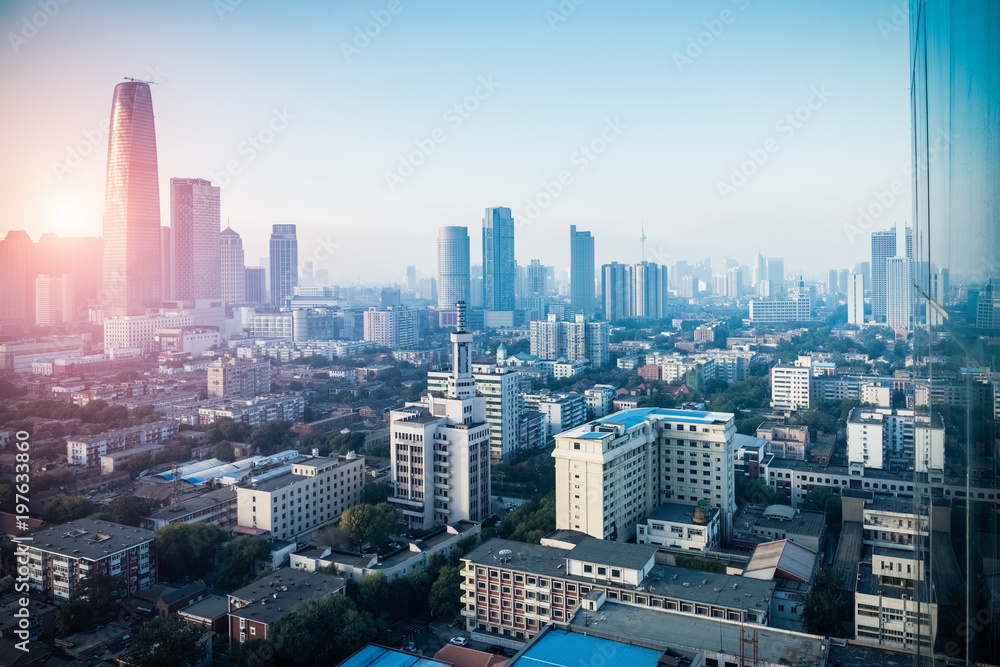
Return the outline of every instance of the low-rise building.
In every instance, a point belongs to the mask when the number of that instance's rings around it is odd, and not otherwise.
[[[636,543],[661,547],[694,551],[708,551],[718,546],[720,533],[720,512],[716,509],[708,507],[707,503],[693,506],[675,503],[663,503],[637,523]]]
[[[150,445],[159,444],[178,434],[179,421],[158,421],[138,426],[117,429],[93,436],[76,436],[66,439],[67,461],[70,465],[89,466],[100,466],[102,456]]]
[[[734,524],[734,546],[738,548],[753,549],[757,544],[780,540],[787,540],[816,552],[821,552],[826,528],[825,513],[796,510],[787,505],[766,505],[747,504],[736,517]]]
[[[282,568],[228,595],[230,644],[241,644],[247,641],[267,639],[269,627],[276,621],[301,609],[305,604],[336,594],[343,594],[346,581],[342,578],[322,573]]]
[[[167,525],[185,523],[183,524],[204,523],[216,525],[227,531],[237,524],[237,492],[229,487],[198,494],[190,494],[177,499],[171,504],[156,511],[143,519],[142,526],[148,530],[156,531]]]
[[[598,384],[584,392],[586,407],[587,405],[587,418],[592,419],[602,417],[610,414],[613,408],[613,401],[617,394],[617,386],[606,384]]]
[[[547,422],[549,435],[554,435],[581,425],[586,421],[586,403],[583,395],[574,393],[550,393],[530,394],[526,393],[522,395],[525,409],[545,413]]]
[[[811,383],[812,379],[811,358],[807,356],[801,356],[792,364],[779,364],[771,368],[771,391],[772,395],[770,405],[772,409],[791,412],[808,409],[810,405]]]
[[[288,394],[280,396],[260,397],[246,400],[234,399],[211,402],[198,408],[198,424],[207,425],[221,418],[229,418],[237,422],[245,423],[254,428],[276,420],[296,422],[301,419],[305,408],[305,399],[300,395]]]
[[[766,452],[783,459],[805,460],[810,443],[809,431],[807,427],[801,426],[792,426],[770,422],[765,422],[757,428],[756,437],[767,441]]]

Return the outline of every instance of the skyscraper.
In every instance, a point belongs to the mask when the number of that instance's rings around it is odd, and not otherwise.
[[[245,267],[245,302],[249,304],[261,304],[267,302],[266,287],[267,283],[266,278],[266,270],[262,267]]]
[[[437,282],[438,298],[438,307],[444,309],[453,309],[458,302],[463,301],[470,304],[470,242],[467,228],[458,226],[439,227],[438,242],[438,278]]]
[[[602,266],[602,299],[606,319],[611,322],[632,318],[653,319],[661,319],[666,316],[667,278],[667,268],[652,262],[643,262],[633,265],[625,265],[614,262]]]
[[[896,234],[894,229],[885,231],[873,232],[871,236],[871,281],[872,303],[872,314],[875,322],[884,322],[886,318],[886,263],[888,259],[896,256]]]
[[[165,225],[161,227],[161,299],[168,300],[172,299],[172,254],[171,231],[169,226]]]
[[[864,324],[864,276],[859,273],[850,273],[847,279],[847,289],[848,323],[860,326]]]
[[[245,260],[242,239],[238,233],[228,227],[220,233],[221,271],[221,296],[226,303],[235,304],[241,304],[246,302],[246,289]]]
[[[34,318],[35,288],[33,258],[33,242],[24,230],[10,230],[0,244],[0,325],[30,325]]]
[[[296,226],[292,224],[274,224],[270,240],[270,296],[271,304],[278,307],[283,307],[293,294],[293,288],[298,285],[298,249],[296,233]]]
[[[416,267],[412,265],[406,266],[406,289],[412,292],[417,290],[417,274]]]
[[[514,251],[514,224],[510,209],[505,207],[487,208],[483,220],[483,304],[486,311],[513,311],[515,307],[515,293],[514,289],[516,269]]]
[[[103,224],[104,252],[104,272],[102,300],[106,316],[142,314],[146,308],[158,306],[162,298],[160,240],[161,235],[156,144],[153,113],[149,84],[137,81],[126,81],[115,86],[110,122],[105,205]]]
[[[192,301],[221,298],[220,203],[220,189],[204,179],[172,178],[170,182],[171,190],[171,219],[172,299],[179,301]]]
[[[767,265],[767,279],[770,284],[770,295],[773,297],[783,298],[786,294],[784,273],[784,263],[783,258],[775,257],[768,257],[766,261]]]
[[[73,284],[73,276],[69,274],[55,275],[41,274],[36,277],[35,284],[35,325],[51,326],[75,320],[76,311]]]
[[[594,239],[590,232],[578,231],[575,225],[570,225],[571,265],[571,306],[576,313],[588,316],[592,316],[595,310],[595,282],[594,278],[595,262]]]
[[[914,294],[912,284],[912,259],[897,256],[886,260],[886,324],[893,329],[910,329],[912,325]]]

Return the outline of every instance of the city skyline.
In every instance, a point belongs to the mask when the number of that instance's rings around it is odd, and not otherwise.
[[[284,29],[286,15],[244,5],[220,12],[188,2],[161,19],[189,24],[200,38],[188,54],[169,52],[154,28],[128,5],[69,8],[26,43],[0,56],[17,67],[0,67],[0,81],[19,87],[59,55],[52,43],[75,45],[106,34],[105,13],[113,10],[138,27],[129,37],[129,62],[107,58],[103,52],[79,54],[88,73],[64,84],[77,103],[72,110],[16,109],[12,124],[28,130],[12,137],[4,179],[24,196],[5,200],[0,209],[0,230],[25,229],[35,239],[45,231],[84,236],[100,234],[102,146],[106,114],[105,90],[126,75],[154,81],[162,192],[171,177],[205,177],[222,189],[222,214],[244,238],[249,257],[262,256],[271,224],[298,224],[305,258],[316,248],[328,254],[332,280],[387,280],[400,273],[367,261],[363,242],[369,233],[396,235],[403,243],[385,250],[388,266],[415,265],[427,275],[435,265],[434,231],[442,225],[475,226],[481,207],[494,201],[511,208],[518,230],[518,255],[535,246],[550,248],[545,264],[569,266],[569,248],[560,242],[571,223],[590,230],[598,240],[596,263],[641,261],[638,237],[645,218],[647,259],[663,264],[699,256],[703,233],[719,240],[714,259],[756,245],[746,231],[766,220],[775,227],[768,254],[790,256],[805,223],[823,255],[843,266],[859,260],[858,212],[899,179],[907,191],[908,128],[897,120],[908,116],[906,25],[888,4],[830,8],[766,7],[734,2],[715,7],[664,8],[637,2],[632,12],[582,5],[572,16],[552,19],[543,8],[515,2],[506,9],[454,7],[444,23],[408,5],[357,54],[341,53],[381,4],[319,10],[306,4],[287,15],[311,15],[314,25],[300,24],[305,44],[321,33],[328,52],[317,62],[286,68],[252,53],[233,33]],[[523,55],[494,56],[460,34],[484,20],[513,32],[529,45]],[[732,195],[717,188],[769,137],[780,143],[777,152]],[[384,176],[400,170],[398,156],[407,156],[439,126],[444,134],[431,156],[391,190]],[[860,230],[864,232],[909,220],[909,195],[892,195],[898,201]],[[450,49],[425,44],[445,29],[465,48],[465,60],[452,66]],[[254,81],[254,89],[236,91],[200,66],[208,58],[218,70]],[[332,88],[357,98],[359,104],[320,113]],[[0,13],[0,20],[16,28],[27,5],[14,4]],[[585,103],[561,95],[570,87],[601,93]],[[557,78],[536,74],[532,58],[561,68]],[[805,104],[801,128],[777,124]],[[583,45],[598,41],[615,47],[600,58]],[[709,43],[695,59],[685,55],[691,39]],[[803,62],[771,67],[791,49]],[[591,142],[606,149],[592,159],[578,148]],[[391,110],[400,95],[408,96],[405,114]],[[561,192],[548,207],[546,184]],[[731,11],[731,23],[716,24],[721,10]],[[794,271],[811,266],[807,251]],[[169,219],[168,203],[161,200],[161,220]],[[370,77],[384,77],[384,85],[367,86]],[[452,110],[469,100],[474,112]],[[244,140],[260,134],[259,150]],[[749,77],[750,70],[782,73]],[[290,196],[267,197],[273,187]],[[420,58],[404,60],[419,45]]]

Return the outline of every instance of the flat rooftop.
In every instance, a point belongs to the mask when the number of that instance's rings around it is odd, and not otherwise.
[[[779,530],[789,534],[806,535],[819,538],[825,531],[825,514],[820,512],[804,511],[797,511],[792,519],[787,520],[765,515],[766,508],[761,505],[748,505],[736,517],[734,521],[734,529],[738,531],[767,530]]]
[[[646,422],[667,421],[690,424],[723,425],[733,419],[733,414],[729,413],[653,408],[636,408],[618,412],[582,425],[559,435],[565,438],[601,438],[614,435],[607,432],[592,432],[591,428],[595,423],[601,426],[622,425],[627,430]]]
[[[35,533],[28,547],[73,558],[97,560],[117,552],[154,539],[154,533],[147,530],[101,520],[79,519]]]
[[[863,539],[863,528],[861,522],[851,521],[843,522],[836,554],[833,565],[833,571],[840,579],[840,589],[853,592],[856,588],[858,564],[861,558]]]
[[[415,654],[373,644],[369,644],[340,663],[338,667],[436,667],[449,666],[449,663],[442,662],[431,658],[422,657]]]
[[[236,500],[237,492],[231,489],[218,489],[203,494],[184,497],[177,502],[160,509],[148,516],[150,520],[168,520]]]
[[[822,667],[825,663],[824,641],[822,637],[756,625],[741,626],[740,622],[694,616],[663,610],[654,610],[611,602],[606,602],[597,612],[588,614],[578,611],[571,620],[569,627],[575,632],[627,641],[660,650],[672,649],[676,652],[687,653],[702,651],[722,652],[731,656],[740,656],[740,627],[749,628],[757,632],[759,661],[789,667]],[[608,664],[631,664],[614,660]]]
[[[509,663],[506,667],[572,667],[594,664],[594,659],[599,656],[607,658],[607,664],[620,665],[632,667],[656,667],[663,651],[631,645],[622,642],[559,629],[552,628],[528,646],[517,659]]]
[[[657,507],[648,515],[648,519],[652,520],[693,525],[706,525],[704,524],[697,524],[692,520],[697,506],[678,503],[663,503]],[[707,513],[709,517],[713,517],[718,513],[718,509],[714,508]]]
[[[640,570],[652,559],[655,558],[658,548],[651,546],[625,543],[599,539],[591,537],[582,541],[565,556],[568,559],[610,565],[614,565],[627,569]]]

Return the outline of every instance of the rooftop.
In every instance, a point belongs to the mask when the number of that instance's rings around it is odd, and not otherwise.
[[[622,642],[559,629],[551,628],[528,646],[517,659],[509,663],[508,667],[564,667],[593,664],[596,657],[605,655],[609,660],[609,664],[624,665],[631,667],[656,667],[663,651],[629,645]]]
[[[213,507],[226,502],[235,502],[237,494],[235,490],[224,488],[197,495],[185,496],[178,501],[154,512],[147,517],[151,520],[170,520],[174,518]]]
[[[229,613],[233,616],[268,623],[295,612],[308,602],[320,599],[343,590],[345,583],[345,579],[331,575],[287,568],[281,568],[273,573],[243,588],[229,594],[230,599],[242,600],[248,604]]]
[[[122,550],[154,540],[154,532],[102,520],[78,519],[36,533],[29,547],[39,550],[71,557],[97,560]]]
[[[608,565],[615,565],[627,569],[640,570],[655,557],[658,550],[655,546],[650,546],[617,542],[590,537],[582,541],[564,556],[568,559]]]
[[[858,563],[860,562],[863,540],[863,528],[861,522],[851,521],[843,521],[835,559],[833,565],[833,570],[840,580],[840,589],[853,592],[856,588]]]
[[[572,438],[601,438],[612,434],[604,432],[591,432],[591,428],[595,423],[601,426],[622,425],[627,430],[647,422],[664,421],[692,424],[708,424],[724,425],[733,419],[733,413],[726,413],[656,408],[636,408],[618,412],[596,420],[562,433],[559,437]]]
[[[758,545],[745,569],[744,576],[766,580],[785,579],[807,583],[811,581],[817,558],[816,552],[788,540],[779,540]]]
[[[678,503],[662,503],[649,514],[648,519],[674,523],[680,523],[692,525],[704,525],[702,524],[694,524],[693,517],[697,506]],[[718,509],[713,508],[705,513],[710,517],[718,513]]]
[[[229,609],[228,600],[224,597],[213,595],[209,595],[201,600],[179,610],[178,614],[189,616],[200,619],[214,620],[227,614]]]
[[[764,529],[779,530],[786,534],[805,535],[818,538],[824,533],[826,517],[823,512],[797,511],[788,506],[778,505],[765,506],[748,504],[734,519],[734,530],[739,531],[747,531]],[[786,515],[790,518],[780,518]]]
[[[369,644],[339,664],[339,667],[436,667],[447,666],[450,664],[430,658],[421,657],[412,653],[373,644]]]

